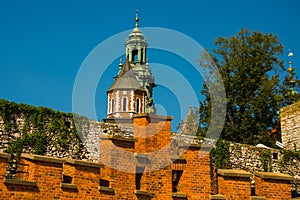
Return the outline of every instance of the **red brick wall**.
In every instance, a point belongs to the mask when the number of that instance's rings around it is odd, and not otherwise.
[[[2,190],[0,195],[1,199],[42,199],[44,196],[44,199],[53,199],[57,198],[61,196],[61,189],[60,187],[62,171],[62,164],[50,162],[35,161],[37,162],[31,163],[29,180],[37,183],[37,187],[25,185],[7,184],[3,184],[3,181],[1,181],[0,190]],[[23,158],[25,163],[30,162],[27,158]],[[3,175],[3,167],[0,171],[1,171],[1,178]]]
[[[200,150],[201,146],[195,145],[188,147],[182,157],[186,159],[186,166],[181,177],[179,182],[178,189],[180,193],[184,193],[188,195],[188,199],[196,200],[197,199],[210,199],[211,188],[210,183],[210,175],[209,154],[206,147],[201,149],[203,154],[200,154]]]
[[[143,158],[149,161],[147,165],[143,164],[137,163],[137,166],[145,167],[145,171],[142,176],[141,183],[141,190],[147,191],[150,195],[152,199],[171,199],[172,191],[172,170],[170,166],[171,160],[170,152],[171,130],[171,117],[165,117],[153,115],[148,115],[136,115],[134,118],[134,138],[136,139],[135,146],[135,152],[141,154],[147,155],[147,158]]]
[[[127,141],[119,138],[100,138],[100,162],[106,165],[101,170],[100,174],[102,179],[109,181],[109,187],[114,189],[114,195],[110,194],[106,194],[103,192],[102,194],[115,199],[135,199],[134,191],[135,187],[135,171],[134,148],[134,142],[130,140]]]
[[[256,194],[260,196],[264,196],[268,199],[277,200],[290,200],[291,198],[291,181],[289,180],[283,180],[268,178],[267,179],[257,176],[255,176],[255,190]]]
[[[250,199],[251,192],[250,187],[250,178],[244,177],[229,177],[219,176],[218,179],[218,193],[223,195],[227,197],[225,198],[228,200],[235,200],[246,199]]]
[[[210,199],[211,189],[209,153],[209,146],[202,145],[192,145],[186,146],[179,144],[178,146],[181,157],[176,161],[171,157],[170,142],[171,128],[171,117],[166,117],[143,115],[137,115],[134,119],[134,139],[115,137],[108,136],[100,139],[100,163],[107,164],[103,168],[98,164],[68,159],[60,159],[34,155],[23,154],[20,162],[24,163],[29,165],[28,170],[29,174],[27,181],[21,180],[17,180],[16,182],[4,180],[7,166],[8,155],[0,153],[0,199],[18,199],[22,200],[26,199],[30,200],[37,199],[58,199],[62,200],[85,199],[93,199],[116,200],[120,199],[135,200],[139,199],[168,200],[172,199],[172,195],[177,199],[184,199],[185,195],[189,200]],[[226,199],[250,199],[250,179],[245,173],[241,176],[233,175],[241,172],[228,172],[219,174],[218,181],[219,194],[226,196]],[[287,175],[281,175],[285,180],[256,177],[256,194],[274,200],[283,200],[291,198],[291,185]],[[181,170],[182,174],[179,181],[176,193],[172,194],[172,170]],[[140,189],[136,192],[136,176],[135,172],[137,167],[143,167],[144,171],[141,178],[140,185]],[[73,177],[71,184],[62,184],[62,174]],[[109,187],[101,187],[99,192],[99,182],[100,178],[109,181]],[[175,164],[171,164],[172,158]],[[36,187],[31,184],[35,183]]]

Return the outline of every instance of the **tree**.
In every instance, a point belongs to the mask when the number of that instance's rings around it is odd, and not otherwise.
[[[279,43],[277,36],[270,33],[263,34],[257,31],[251,32],[246,29],[241,29],[236,36],[231,36],[230,38],[222,37],[218,37],[215,42],[216,48],[212,50],[211,56],[218,68],[222,76],[226,94],[227,101],[226,116],[221,138],[236,142],[251,144],[262,143],[266,145],[273,146],[275,140],[280,140],[279,117],[279,109],[286,104],[287,89],[282,80],[281,74],[285,71],[284,62],[280,58],[283,52],[283,45]],[[199,114],[200,112],[200,121],[199,134],[204,136],[209,125],[211,112],[210,103],[210,95],[207,87],[204,83],[201,93],[206,97],[200,103]],[[207,55],[201,53],[200,65],[205,67],[205,60]]]

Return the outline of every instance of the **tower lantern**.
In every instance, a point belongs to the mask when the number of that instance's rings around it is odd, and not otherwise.
[[[139,14],[136,10],[135,27],[131,33],[128,36],[125,43],[125,52],[126,57],[124,65],[120,58],[119,72],[112,85],[107,91],[108,100],[107,107],[107,117],[104,121],[112,123],[116,122],[124,124],[131,124],[133,114],[142,113],[155,113],[154,105],[152,96],[153,88],[156,86],[154,82],[154,76],[152,75],[151,68],[149,65],[147,55],[147,43],[142,33],[139,28]]]

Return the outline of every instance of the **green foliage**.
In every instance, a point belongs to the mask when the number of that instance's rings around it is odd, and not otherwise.
[[[293,164],[293,160],[300,160],[300,151],[298,150],[287,150],[283,149],[281,153],[282,153],[282,156],[281,165],[284,166],[288,164]]]
[[[278,75],[285,71],[283,61],[279,58],[283,51],[283,47],[279,42],[277,37],[271,33],[264,34],[258,31],[250,32],[249,30],[241,29],[236,36],[231,36],[230,38],[220,37],[215,41],[216,48],[212,50],[211,58],[216,64],[222,76],[225,89],[227,102],[226,115],[224,127],[220,138],[235,142],[250,144],[254,145],[258,143],[262,143],[269,146],[275,147],[275,141],[280,139],[279,116],[279,109],[287,104],[285,87],[281,76]],[[199,110],[200,116],[200,123],[199,134],[205,136],[207,130],[210,123],[211,109],[211,100],[207,85],[204,84],[202,89],[201,94],[205,96],[204,100],[200,102],[200,106]],[[206,59],[209,55],[202,53],[200,61],[200,65],[205,68],[207,66]],[[206,79],[210,81],[209,75]]]
[[[217,169],[224,169],[228,167],[230,159],[229,144],[229,142],[224,140],[218,140],[215,147],[210,151],[210,163],[216,166]]]
[[[36,133],[31,135],[27,134],[25,134],[20,138],[18,138],[9,145],[8,149],[6,149],[6,152],[10,154],[14,153],[18,155],[23,152],[22,151],[24,146],[33,146],[35,149],[35,153],[39,155],[44,155],[46,152],[46,146],[49,138],[47,137],[45,133],[38,132]]]
[[[24,104],[18,104],[1,99],[0,100],[0,114],[5,124],[5,131],[10,132],[12,128],[16,130],[19,128],[16,122],[16,116],[20,116],[23,115],[24,120],[24,124],[21,130],[20,129],[21,137],[12,142],[6,150],[6,152],[11,153],[15,153],[20,154],[24,146],[30,146],[34,148],[36,154],[43,155],[46,153],[46,148],[48,143],[51,139],[49,135],[58,135],[57,145],[66,150],[70,143],[70,141],[75,140],[80,145],[80,139],[75,126],[72,127],[74,128],[68,127],[72,124],[74,124],[73,115],[71,114],[54,111],[51,109],[43,107],[37,107],[31,106]],[[29,133],[30,127],[34,128],[34,132]],[[78,151],[80,150],[78,147]]]
[[[263,169],[266,172],[272,172],[272,162],[271,151],[269,150],[263,150],[260,152],[261,156],[260,154],[260,159],[262,163]]]

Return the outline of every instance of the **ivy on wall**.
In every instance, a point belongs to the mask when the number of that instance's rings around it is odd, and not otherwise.
[[[269,150],[261,150],[260,153],[260,159],[262,163],[262,165],[264,172],[272,172],[272,160],[271,151]]]
[[[280,163],[282,167],[288,164],[290,165],[293,164],[294,160],[300,160],[300,151],[295,149],[296,150],[286,150],[284,149],[281,151],[282,155],[281,163]]]
[[[229,142],[224,140],[218,140],[215,146],[210,152],[210,162],[215,165],[217,169],[224,169],[228,167],[230,159],[229,144]]]
[[[48,142],[52,139],[51,136],[55,135],[59,136],[57,138],[56,145],[62,149],[62,150],[67,149],[70,144],[70,141],[75,140],[78,146],[80,145],[80,139],[78,133],[74,124],[73,115],[69,113],[65,113],[57,111],[53,111],[52,109],[44,107],[36,107],[25,104],[18,104],[1,99],[0,100],[0,115],[4,122],[5,131],[10,132],[14,131],[15,132],[19,131],[21,133],[21,137],[12,142],[6,150],[7,153],[15,153],[20,154],[24,146],[29,146],[34,148],[36,154],[43,155],[46,153],[46,149]],[[18,117],[24,118],[24,123],[22,127],[19,127],[16,121]],[[78,147],[78,152],[80,149]]]

